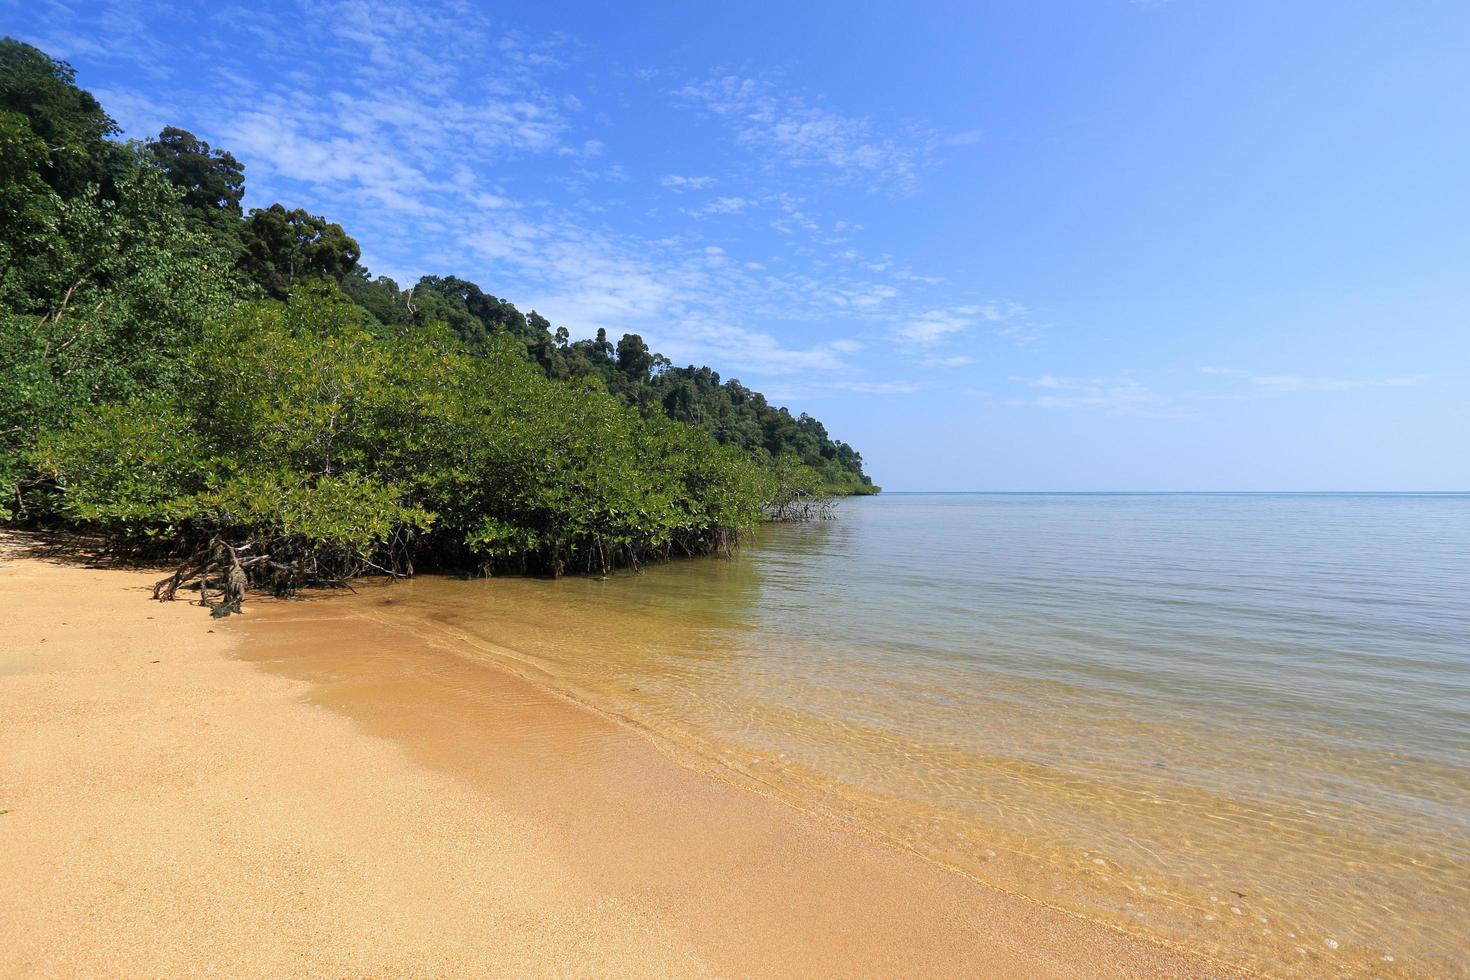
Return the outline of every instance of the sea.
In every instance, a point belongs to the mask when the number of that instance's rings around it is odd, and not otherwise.
[[[1275,976],[1470,976],[1470,494],[894,494],[840,501],[831,520],[765,526],[733,557],[681,561],[605,578],[420,580],[396,586],[399,611],[533,667],[568,692],[759,790],[1027,899]]]

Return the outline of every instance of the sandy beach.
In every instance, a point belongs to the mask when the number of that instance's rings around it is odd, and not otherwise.
[[[1012,896],[681,763],[641,734],[495,666],[457,657],[348,602],[250,602],[244,616],[216,622],[196,605],[149,601],[154,572],[95,568],[42,554],[34,538],[0,538],[0,881],[0,974],[7,976],[181,975],[974,976],[1034,977],[1231,975],[1208,961]]]

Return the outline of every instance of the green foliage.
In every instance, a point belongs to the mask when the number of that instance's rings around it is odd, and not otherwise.
[[[22,42],[0,40],[0,494],[12,516],[82,522],[160,552],[189,552],[196,574],[225,569],[282,590],[374,569],[406,573],[416,561],[452,567],[598,572],[678,555],[727,550],[778,501],[825,499],[826,492],[875,492],[856,453],[806,415],[796,417],[706,368],[674,368],[636,335],[571,341],[567,331],[455,277],[426,277],[408,289],[358,268],[358,245],[338,224],[279,204],[242,215],[243,167],[231,155],[171,126],[145,144],[118,144],[114,123],[65,66]]]
[[[49,251],[17,273],[11,284],[16,293],[0,313],[0,487],[12,508],[22,508],[20,486],[27,473],[23,450],[41,433],[61,425],[78,406],[136,398],[177,384],[181,378],[181,352],[195,342],[207,320],[224,312],[234,301],[228,261],[209,239],[188,229],[178,206],[177,192],[149,168],[136,168],[118,182],[115,201],[95,189],[57,205]]]
[[[794,418],[787,409],[770,405],[762,394],[752,390],[733,379],[722,384],[719,374],[707,368],[690,367],[665,369],[646,384],[647,395],[671,419],[703,427],[713,433],[720,442],[758,450],[773,468],[781,457],[793,457],[815,473],[823,493],[835,495],[873,494],[880,490],[863,471],[861,455],[848,444],[831,439],[821,422],[804,413]]]
[[[231,259],[237,259],[244,248],[241,222],[244,181],[243,165],[227,151],[215,149],[189,132],[175,127],[165,127],[156,138],[145,143],[142,147],[148,161],[162,171],[170,183],[182,192],[181,203],[190,226],[195,230],[204,232]]]
[[[794,455],[819,474],[825,492],[833,494],[872,494],[879,489],[863,471],[861,455],[848,444],[831,439],[822,423],[807,415],[794,416],[734,380],[722,383],[719,374],[706,367],[673,367],[664,356],[651,352],[640,336],[626,333],[614,346],[603,329],[592,339],[571,342],[565,327],[552,332],[550,322],[534,311],[523,315],[511,303],[483,292],[477,285],[456,278],[424,277],[412,289],[402,290],[389,278],[370,280],[363,273],[344,280],[344,289],[386,328],[399,329],[442,321],[473,351],[484,351],[496,335],[509,335],[520,342],[524,356],[552,379],[589,379],[647,417],[659,415],[705,429],[723,444],[733,446],[767,464],[781,455]]]
[[[92,95],[74,84],[75,72],[67,63],[56,61],[34,47],[11,38],[0,38],[0,111],[19,114],[26,119],[28,128],[40,139],[44,151],[35,171],[50,188],[63,198],[75,196],[90,184],[109,189],[113,177],[126,168],[126,154],[111,139],[118,127]]]
[[[397,533],[405,529],[425,529],[432,523],[433,515],[426,510],[404,503],[404,489],[358,473],[310,476],[295,471],[246,468],[216,490],[179,503],[192,512],[188,519],[201,526],[244,535],[273,544],[280,541],[308,543],[311,549],[351,557],[352,565],[330,570],[345,575],[361,570],[352,566],[377,552]]]
[[[772,460],[771,471],[775,486],[774,491],[767,498],[765,512],[771,519],[781,521],[797,521],[830,516],[831,494],[823,475],[819,470],[806,464],[795,454],[786,454]]]
[[[43,276],[49,252],[57,240],[58,224],[62,199],[42,178],[41,169],[48,156],[44,140],[31,129],[27,119],[19,113],[0,111],[0,300],[9,305],[26,301],[29,283]]]
[[[341,226],[301,209],[288,210],[278,203],[264,209],[252,209],[241,230],[243,253],[240,260],[241,268],[250,279],[262,286],[270,296],[284,299],[295,281],[318,277],[327,277],[339,282],[353,270],[360,256],[359,244],[344,232]]]
[[[407,531],[424,539],[420,548],[471,563],[495,563],[558,574],[568,570],[591,571],[724,547],[759,520],[768,485],[762,469],[700,431],[662,419],[646,420],[605,394],[555,383],[525,362],[515,341],[500,337],[478,357],[463,351],[449,332],[429,329],[386,340],[372,333],[368,316],[329,285],[315,284],[293,290],[289,303],[255,302],[208,328],[171,400],[138,399],[83,408],[69,426],[42,439],[33,461],[58,484],[66,516],[132,533],[320,542],[351,564],[395,561],[391,546]]]
[[[210,145],[186,130],[168,126],[154,139],[147,142],[145,148],[150,160],[164,172],[170,183],[184,191],[183,204],[189,209],[228,211],[239,217],[244,190],[243,166],[227,151],[211,149]]]
[[[37,470],[67,486],[61,511],[70,519],[134,530],[168,528],[187,516],[189,508],[178,505],[213,482],[213,466],[198,433],[189,428],[190,419],[169,402],[154,398],[141,398],[83,408],[71,425],[51,431],[34,452],[32,460]]]

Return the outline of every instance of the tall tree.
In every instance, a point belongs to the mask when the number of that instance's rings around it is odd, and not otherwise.
[[[34,308],[40,284],[44,282],[55,263],[59,219],[63,203],[60,197],[43,179],[41,171],[48,157],[45,141],[31,129],[25,116],[11,111],[0,111],[0,303],[19,309]]]
[[[204,232],[229,254],[238,257],[243,247],[241,239],[241,202],[244,192],[243,165],[229,152],[215,148],[186,130],[170,126],[163,129],[157,137],[143,145],[145,157],[162,171],[170,183],[181,190],[186,217],[191,227]]]
[[[65,199],[80,195],[90,183],[111,191],[114,181],[129,166],[128,153],[109,139],[119,132],[117,125],[92,95],[75,84],[75,71],[70,65],[52,58],[32,46],[11,38],[0,39],[0,109],[24,116],[31,131],[40,139],[46,152],[37,169],[43,180]]]
[[[168,125],[157,137],[145,143],[145,150],[150,160],[162,169],[172,184],[184,190],[183,202],[187,207],[203,210],[224,210],[238,216],[242,214],[241,203],[244,192],[243,165],[228,151],[213,148],[190,132]]]
[[[295,282],[303,278],[323,277],[339,282],[354,269],[360,256],[359,244],[338,225],[301,209],[286,210],[280,203],[265,209],[252,209],[242,229],[244,252],[240,260],[241,269],[273,298],[284,299]]]
[[[650,369],[654,362],[654,357],[639,334],[624,334],[617,344],[617,362],[619,370],[627,377],[642,382],[648,379]]]

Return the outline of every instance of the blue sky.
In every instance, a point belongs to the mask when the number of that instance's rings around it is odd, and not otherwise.
[[[71,62],[131,136],[178,124],[235,153],[247,166],[247,206],[300,205],[342,223],[361,243],[368,268],[407,283],[423,273],[458,274],[581,335],[635,331],[679,363],[705,363],[821,420],[864,453],[870,473],[889,489],[1470,489],[1470,3],[1210,0],[963,3],[621,4],[338,2],[219,4],[0,0],[3,29]]]

